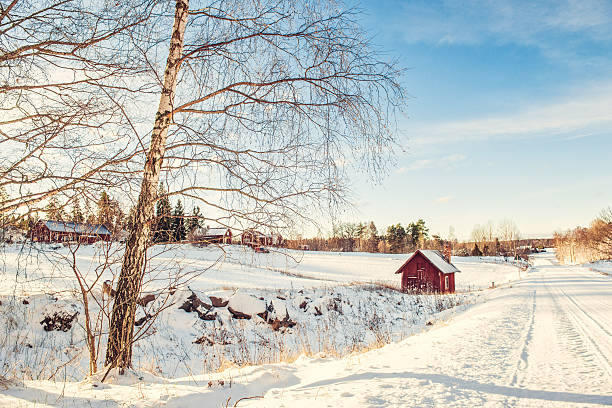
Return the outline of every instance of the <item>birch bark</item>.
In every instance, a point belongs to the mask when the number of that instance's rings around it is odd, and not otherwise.
[[[168,129],[171,123],[174,98],[184,42],[184,37],[188,16],[189,0],[176,0],[176,9],[168,56],[158,110],[156,114],[151,140],[145,164],[142,183],[135,213],[134,224],[128,237],[120,275],[118,281],[109,330],[105,364],[122,369],[131,366],[135,313],[145,271],[146,251],[151,238],[151,230],[160,172],[165,152]]]

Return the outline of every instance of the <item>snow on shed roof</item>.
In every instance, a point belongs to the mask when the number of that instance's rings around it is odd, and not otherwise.
[[[230,230],[227,228],[208,228],[205,235],[210,236],[219,236],[224,235]]]
[[[409,259],[400,267],[396,273],[400,273],[404,266],[418,253],[420,253],[426,258],[437,268],[444,273],[455,273],[461,271],[451,263],[447,262],[443,255],[440,251],[436,250],[418,250],[411,254],[410,253]]]
[[[85,223],[71,222],[57,221],[47,220],[43,221],[45,226],[51,231],[56,232],[65,232],[83,234],[87,234],[110,235],[110,231],[103,225],[99,224],[95,225]]]

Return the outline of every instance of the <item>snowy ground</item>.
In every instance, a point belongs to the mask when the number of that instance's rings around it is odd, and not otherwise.
[[[0,406],[25,406],[36,400],[42,406],[61,404],[65,406],[213,407],[230,406],[243,397],[262,397],[242,400],[237,407],[298,407],[453,406],[530,407],[553,406],[612,406],[612,279],[578,266],[567,267],[556,265],[550,253],[538,257],[536,266],[522,282],[488,292],[486,301],[436,323],[428,329],[403,341],[364,353],[338,359],[329,357],[301,358],[292,363],[288,363],[229,369],[218,374],[169,380],[147,377],[141,379],[129,377],[119,384],[108,385],[89,380],[77,383],[26,382],[25,387],[14,386],[0,394]]]
[[[599,261],[584,265],[595,271],[599,272],[603,274],[612,275],[612,261],[608,260],[609,261]]]
[[[400,276],[393,273],[408,259],[409,254],[374,254],[368,253],[308,252],[279,249],[267,254],[256,253],[246,246],[228,245],[219,248],[213,246],[198,248],[189,245],[155,246],[151,251],[151,287],[156,285],[154,278],[167,278],[167,271],[179,271],[192,286],[200,290],[218,290],[230,288],[246,288],[283,289],[328,286],[340,283],[368,282],[383,282],[398,284]],[[0,279],[0,293],[23,293],[27,294],[48,293],[51,288],[59,292],[76,286],[73,273],[65,264],[72,259],[68,248],[51,249],[48,245],[29,247],[13,245],[0,248],[0,274],[7,279]],[[480,289],[518,279],[520,269],[498,257],[453,257],[452,261],[462,272],[456,276],[457,291]],[[103,252],[100,246],[92,245],[79,248],[76,255],[76,263],[80,270],[92,274],[103,260]],[[110,279],[120,265],[122,246],[112,247],[108,253],[112,262],[103,279]]]
[[[468,304],[491,297],[488,303],[472,307],[483,314],[471,333],[450,333],[450,340],[460,345],[455,350],[441,338],[435,342],[452,357],[461,349],[484,351],[478,339],[470,339],[468,334],[485,335],[485,320],[492,321],[498,313],[511,324],[514,311],[521,311],[524,294],[508,296],[518,289],[501,289],[451,297],[414,296],[354,282],[397,282],[400,278],[392,273],[406,260],[406,255],[311,253],[290,252],[299,262],[280,254],[255,254],[240,247],[227,246],[225,254],[211,248],[178,247],[159,252],[152,265],[160,271],[172,264],[193,279],[188,284],[202,299],[207,294],[232,293],[236,286],[241,293],[263,297],[265,302],[281,302],[298,325],[289,331],[275,332],[258,319],[234,321],[224,314],[218,319],[228,323],[221,328],[198,319],[196,314],[172,308],[159,318],[153,335],[141,341],[134,351],[140,373],[131,380],[122,378],[123,384],[100,384],[91,379],[84,381],[25,381],[24,386],[0,383],[0,406],[27,406],[32,403],[65,406],[180,406],[226,406],[227,400],[266,394],[266,400],[244,400],[239,405],[272,406],[292,405],[293,400],[308,399],[310,394],[303,390],[320,390],[331,395],[320,403],[360,406],[374,404],[378,394],[371,394],[372,400],[363,400],[364,381],[377,385],[393,394],[385,378],[391,378],[383,365],[369,366],[373,376],[353,369],[386,357],[395,371],[423,360],[432,368],[439,362],[429,342],[417,339],[432,335],[448,325],[445,320],[467,308],[463,306],[436,313],[457,303]],[[84,349],[78,326],[67,332],[43,332],[39,325],[40,313],[55,302],[71,307],[69,287],[74,281],[62,263],[62,257],[69,255],[65,248],[33,254],[37,259],[13,248],[5,248],[0,311],[4,334],[1,352],[10,369],[39,378],[47,378],[50,372],[60,378],[82,378],[71,359]],[[454,263],[463,271],[457,278],[459,288],[483,288],[518,278],[518,268],[505,264],[489,263],[480,258],[453,258]],[[313,359],[302,356],[295,363],[233,368],[213,375],[203,361],[222,358],[235,362],[292,360],[296,351],[318,356]],[[91,271],[98,261],[91,247],[79,249],[76,262],[82,270]],[[327,389],[342,373],[358,382],[332,398],[333,389]],[[192,342],[203,334],[214,337],[220,330],[228,344],[206,347]],[[432,327],[428,332],[380,350],[362,354],[349,352],[396,341]],[[412,397],[398,395],[396,399],[381,399],[381,405],[402,405],[399,401],[411,401]],[[203,273],[198,273],[220,255],[224,255],[224,262]],[[490,357],[482,361],[465,356],[475,366],[489,367]],[[179,305],[191,291],[177,291],[175,302]],[[491,337],[502,338],[504,325],[498,327]],[[397,349],[395,358],[383,351]],[[143,369],[163,376],[143,375]],[[343,360],[330,357],[349,353]],[[427,401],[414,401],[414,405],[428,405]],[[328,382],[313,385],[329,375]],[[49,284],[57,291],[49,296]],[[410,375],[398,376],[409,383]],[[452,365],[453,359],[438,357]],[[324,312],[319,317],[314,305]],[[451,321],[465,321],[465,315]],[[306,299],[308,308],[299,307]]]

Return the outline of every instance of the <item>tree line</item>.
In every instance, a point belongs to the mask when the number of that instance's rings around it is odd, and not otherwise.
[[[430,236],[429,229],[422,218],[414,222],[409,222],[405,227],[400,223],[389,226],[381,235],[373,221],[354,223],[341,223],[334,226],[329,237],[325,238],[299,238],[287,240],[287,247],[297,249],[307,246],[309,250],[322,251],[332,251],[351,252],[355,251],[366,252],[397,253],[403,253],[412,251],[416,249],[437,249],[441,250],[448,241],[435,234]]]
[[[603,210],[591,223],[589,227],[577,227],[568,231],[555,233],[553,238],[555,243],[557,257],[560,262],[566,264],[574,264],[590,262],[602,260],[612,259],[612,208],[608,208]]]
[[[106,191],[102,191],[97,201],[73,199],[71,203],[67,202],[61,203],[56,196],[51,197],[41,212],[45,219],[54,221],[84,223],[95,225],[103,225],[110,231],[114,239],[121,239],[124,234],[132,228],[134,208],[133,206],[127,213],[122,210],[121,204]],[[162,185],[159,186],[160,196],[156,204],[156,208],[153,231],[153,243],[168,243],[186,241],[197,241],[205,221],[199,206],[194,206],[190,215],[186,215],[181,199],[173,206]],[[0,228],[11,226],[23,231],[28,231],[41,219],[39,213],[32,213],[25,217],[21,217],[10,215],[3,215],[0,219]],[[8,195],[5,190],[0,187],[0,198],[8,199]]]

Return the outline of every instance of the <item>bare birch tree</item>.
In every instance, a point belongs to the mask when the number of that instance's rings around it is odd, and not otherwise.
[[[112,316],[105,364],[122,368],[130,366],[135,304],[143,280],[145,253],[151,237],[151,224],[159,179],[172,180],[168,189],[200,202],[218,214],[216,221],[226,226],[261,225],[272,228],[301,216],[308,217],[307,207],[313,208],[323,199],[327,204],[343,199],[341,163],[351,160],[375,172],[383,167],[382,157],[393,141],[392,117],[403,93],[397,82],[398,71],[391,65],[381,61],[359,29],[351,11],[340,11],[330,3],[281,1],[269,2],[219,1],[190,8],[186,0],[177,0],[161,96],[149,147],[136,212],[138,218],[128,240]]]
[[[9,153],[0,157],[0,185],[6,188],[12,198],[2,203],[1,213],[22,208],[34,211],[55,195],[64,194],[60,202],[70,207],[74,199],[93,202],[102,186],[118,198],[117,188],[135,205],[114,302],[105,364],[122,368],[130,366],[136,304],[145,278],[147,248],[152,245],[151,232],[160,181],[166,186],[166,196],[181,194],[184,202],[200,206],[208,221],[240,230],[247,228],[283,229],[299,220],[308,221],[346,199],[345,176],[359,169],[377,177],[384,168],[394,141],[394,117],[404,100],[395,65],[384,61],[356,22],[359,13],[335,2],[214,0],[196,2],[143,0],[94,4],[70,0],[12,1],[0,9],[0,99],[4,115],[0,121],[0,148]]]

